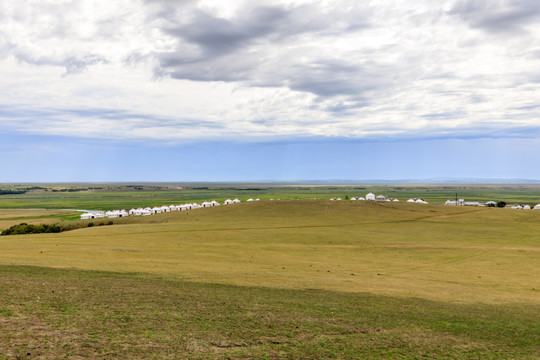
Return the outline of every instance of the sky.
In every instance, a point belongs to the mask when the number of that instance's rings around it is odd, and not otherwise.
[[[412,179],[540,179],[540,3],[536,0],[444,0],[438,1],[268,0],[27,0],[0,2],[0,182],[215,181],[389,180]]]

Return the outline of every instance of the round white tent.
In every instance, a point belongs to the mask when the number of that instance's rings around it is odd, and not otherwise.
[[[371,192],[366,195],[366,200],[371,201],[375,201],[376,197],[373,193],[371,193]]]

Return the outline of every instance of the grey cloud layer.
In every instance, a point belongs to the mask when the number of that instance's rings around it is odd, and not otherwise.
[[[5,86],[0,88],[6,96],[0,100],[0,106],[19,105],[32,109],[37,119],[40,107],[55,109],[54,117],[44,110],[42,119],[50,119],[49,132],[87,129],[83,134],[164,138],[248,133],[257,136],[339,136],[366,137],[392,134],[463,133],[479,132],[488,133],[487,129],[533,128],[540,123],[540,108],[536,106],[540,82],[537,70],[540,64],[540,3],[535,0],[421,0],[412,4],[390,0],[371,2],[344,0],[283,1],[279,0],[244,1],[234,0],[229,8],[226,1],[120,0],[113,2],[83,0],[66,2],[44,1],[38,2],[3,2],[0,6],[0,66],[10,66],[19,73],[11,78],[7,69],[3,74]],[[15,76],[27,75],[27,86]],[[43,94],[48,94],[50,104],[45,102]]]
[[[536,0],[515,0],[511,1],[505,0],[466,0],[464,1],[458,1],[450,13],[459,16],[473,27],[483,29],[489,32],[500,33],[522,33],[525,26],[531,22],[540,20],[540,3]]]
[[[231,19],[224,19],[196,8],[180,7],[166,13],[161,11],[162,30],[177,39],[177,45],[174,51],[157,54],[160,64],[159,72],[168,74],[174,78],[201,81],[239,81],[250,86],[287,87],[292,90],[312,93],[319,96],[356,95],[375,82],[372,75],[366,73],[358,62],[324,53],[322,46],[302,43],[312,41],[314,37],[331,38],[350,32],[361,31],[369,25],[361,14],[342,11],[335,9],[328,13],[323,13],[313,4],[292,7],[278,6],[248,6],[242,9]]]

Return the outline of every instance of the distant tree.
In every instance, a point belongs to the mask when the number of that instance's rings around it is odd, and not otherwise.
[[[506,206],[506,202],[502,201],[498,201],[497,203],[497,207],[502,208],[504,208]]]

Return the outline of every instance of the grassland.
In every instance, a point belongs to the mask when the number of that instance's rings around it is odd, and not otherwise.
[[[65,184],[61,186],[55,185],[31,186],[27,185],[10,185],[4,189],[35,189],[23,194],[11,195],[0,195],[0,209],[19,209],[24,208],[105,210],[171,204],[215,199],[221,202],[228,198],[238,197],[242,200],[255,197],[265,200],[274,199],[289,200],[340,197],[353,197],[364,196],[368,191],[403,200],[410,198],[422,198],[431,203],[443,203],[449,199],[454,199],[456,195],[469,201],[478,201],[499,200],[511,203],[535,205],[540,202],[540,184],[498,185],[384,185],[286,185],[264,184],[187,184],[161,184],[140,186],[123,184],[124,185],[80,186]],[[65,189],[77,189],[82,191],[58,192],[58,188]]]
[[[257,202],[142,217],[115,219],[115,226],[97,226],[56,234],[25,235],[0,237],[0,359],[25,358],[201,358],[264,358],[317,359],[321,358],[396,359],[536,359],[540,357],[540,211],[517,211],[508,209],[451,207],[400,203],[376,203],[315,200]],[[69,223],[89,223],[65,219]]]

